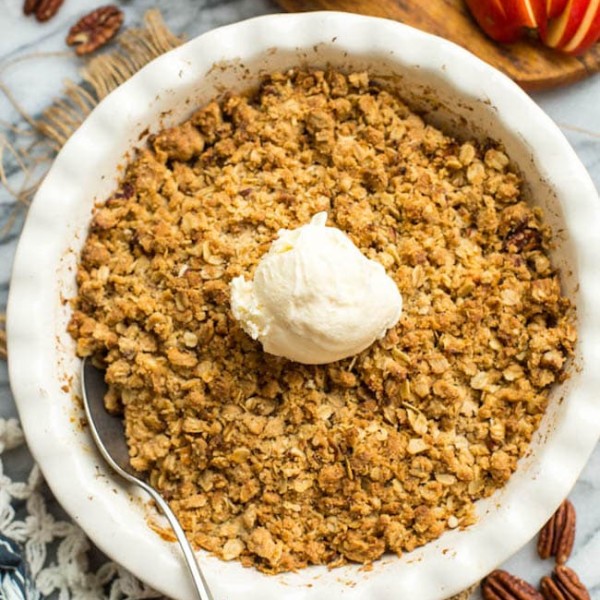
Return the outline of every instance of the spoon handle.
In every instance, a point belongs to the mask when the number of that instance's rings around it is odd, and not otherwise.
[[[161,495],[153,488],[147,485],[142,481],[136,481],[154,500],[169,522],[179,543],[194,584],[199,600],[214,600],[213,596],[209,589],[208,585],[197,563],[194,551],[175,514]]]

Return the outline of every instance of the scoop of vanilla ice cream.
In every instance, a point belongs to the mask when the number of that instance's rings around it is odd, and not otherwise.
[[[260,341],[266,352],[306,364],[321,364],[336,361],[359,353],[385,334],[387,330],[398,322],[402,308],[402,298],[394,281],[386,274],[383,266],[363,255],[346,234],[334,227],[326,227],[327,212],[320,212],[315,215],[308,224],[293,230],[281,229],[266,255],[259,261],[253,281],[246,281],[242,275],[231,281],[231,304],[233,315],[252,338]]]

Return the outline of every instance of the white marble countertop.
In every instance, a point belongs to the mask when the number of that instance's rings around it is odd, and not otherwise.
[[[99,5],[97,0],[67,0],[55,18],[45,24],[22,16],[22,0],[0,0],[0,82],[9,88],[26,111],[35,116],[60,92],[65,78],[78,79],[77,72],[82,63],[71,53],[65,54],[64,39],[69,26],[80,16]],[[600,190],[600,75],[556,91],[534,94],[534,99],[559,125],[589,171],[596,185]],[[217,26],[257,15],[280,11],[279,7],[271,0],[131,0],[121,2],[129,26],[139,22],[147,8],[158,7],[172,30],[192,37]],[[589,588],[593,599],[600,599],[600,446],[595,452],[570,496],[577,510],[578,528],[574,553],[569,563]],[[13,213],[14,201],[0,183],[0,310],[4,313],[10,281],[11,262],[24,216],[24,210],[6,232],[7,224]],[[539,561],[533,541],[507,562],[504,568],[534,583],[551,570],[551,563]],[[0,360],[0,418],[15,417],[17,413],[9,388],[6,364]],[[24,126],[23,119],[0,91],[0,139],[8,125]],[[26,452],[18,452],[5,467],[14,478],[28,471],[31,464]],[[62,54],[58,56],[37,57],[14,63],[7,68],[7,63],[17,58],[41,52]],[[9,171],[9,181],[16,176]]]

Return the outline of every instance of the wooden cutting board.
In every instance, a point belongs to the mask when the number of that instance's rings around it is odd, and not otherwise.
[[[570,57],[545,47],[535,40],[529,40],[509,45],[497,44],[485,36],[471,17],[463,0],[276,0],[286,10],[296,12],[318,10],[338,10],[393,19],[448,39],[466,48],[482,59],[505,73],[528,91],[547,89],[571,83],[600,71],[600,43],[581,57]]]

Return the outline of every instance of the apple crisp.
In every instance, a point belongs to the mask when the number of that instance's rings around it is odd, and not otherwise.
[[[91,356],[106,369],[107,409],[123,414],[132,463],[168,499],[193,543],[227,560],[235,559],[271,574],[315,564],[370,563],[386,552],[403,553],[440,536],[446,530],[474,523],[474,502],[506,484],[545,412],[550,386],[565,379],[564,366],[576,342],[573,311],[547,253],[551,234],[539,210],[528,206],[521,193],[521,180],[500,147],[452,138],[423,120],[394,93],[366,74],[294,70],[267,76],[257,90],[246,95],[228,95],[201,108],[184,123],[155,134],[128,167],[116,192],[95,210],[77,274],[78,287],[70,327],[80,357]],[[309,367],[267,354],[241,328],[230,311],[229,282],[238,275],[250,276],[280,229],[302,226],[318,211],[328,211],[329,222],[345,232],[367,257],[380,262],[397,284],[405,301],[400,323],[360,355],[327,365]]]

